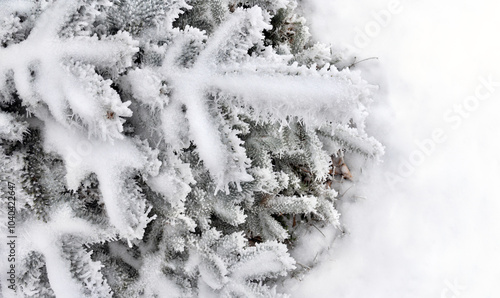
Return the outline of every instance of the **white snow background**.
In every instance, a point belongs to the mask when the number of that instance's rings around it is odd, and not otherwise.
[[[311,32],[323,42],[348,45],[357,51],[358,59],[379,57],[356,65],[370,82],[381,86],[367,124],[369,132],[386,145],[385,162],[367,174],[368,185],[358,185],[362,190],[359,195],[367,198],[341,204],[342,219],[349,233],[335,242],[327,262],[313,270],[304,280],[289,287],[292,297],[398,297],[462,297],[486,298],[500,297],[500,141],[500,3],[492,0],[465,1],[317,0],[306,0],[306,14]],[[445,140],[423,150],[415,143],[430,139],[436,129]],[[392,188],[386,177],[392,174],[397,183]],[[493,80],[490,92],[482,81]],[[465,107],[462,115],[453,110],[459,106]],[[393,11],[380,17],[380,11]],[[475,99],[476,90],[483,100]],[[360,30],[367,35],[362,40]]]

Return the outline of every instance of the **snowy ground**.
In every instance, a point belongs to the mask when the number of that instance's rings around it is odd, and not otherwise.
[[[311,32],[324,42],[348,44],[358,52],[358,58],[379,57],[356,65],[372,83],[381,85],[368,125],[370,132],[386,145],[385,161],[371,173],[368,185],[361,186],[360,194],[367,199],[345,204],[342,208],[343,220],[350,234],[336,242],[330,261],[315,270],[301,283],[290,290],[295,297],[500,297],[500,192],[497,186],[500,179],[500,58],[500,39],[497,31],[500,26],[500,3],[489,0],[469,2],[419,0],[415,1],[367,0],[306,0]]]

